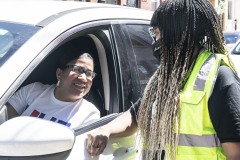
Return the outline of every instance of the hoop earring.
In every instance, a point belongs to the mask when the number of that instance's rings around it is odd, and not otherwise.
[[[60,85],[60,81],[59,79],[56,85],[58,88]]]

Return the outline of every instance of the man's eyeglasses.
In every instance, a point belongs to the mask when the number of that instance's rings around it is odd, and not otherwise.
[[[89,78],[94,79],[94,78],[96,75],[96,73],[90,70],[84,70],[84,68],[80,66],[74,65],[66,65],[65,68],[69,68],[74,72],[79,75],[85,73],[86,77]]]
[[[151,37],[152,37],[154,43],[155,42],[157,41],[157,35],[155,31],[158,27],[150,27],[148,30]]]

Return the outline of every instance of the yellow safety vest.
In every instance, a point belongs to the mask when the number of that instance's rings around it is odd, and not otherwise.
[[[192,71],[181,93],[181,106],[180,113],[179,136],[179,143],[177,147],[176,160],[222,160],[226,159],[220,143],[212,124],[209,116],[208,105],[208,101],[213,89],[213,87],[217,77],[218,71],[220,65],[226,65],[230,66],[225,55],[213,54],[207,51],[203,51],[198,57],[196,61]]]

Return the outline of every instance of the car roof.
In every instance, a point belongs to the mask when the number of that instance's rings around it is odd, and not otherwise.
[[[106,19],[115,17],[118,18],[124,18],[143,19],[147,20],[152,15],[152,11],[129,7],[117,5],[104,4],[98,3],[85,2],[73,1],[48,1],[44,0],[40,1],[35,0],[27,1],[22,0],[18,1],[9,0],[7,1],[0,1],[0,20],[7,21],[11,21],[15,22],[28,24],[33,25],[38,25],[42,26],[46,25],[46,20],[48,24],[49,23],[63,16],[74,12],[85,11],[84,14],[91,19],[103,16],[103,14]],[[90,10],[88,12],[86,15],[86,10]],[[143,12],[146,13],[147,14],[143,14]]]

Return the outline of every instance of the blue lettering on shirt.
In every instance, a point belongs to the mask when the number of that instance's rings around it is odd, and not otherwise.
[[[47,115],[44,113],[40,112],[36,110],[35,110],[29,115],[33,117],[37,117],[43,119],[45,119],[43,118]],[[63,121],[64,120],[58,120],[57,122],[57,118],[53,117],[52,118],[51,116],[50,121],[59,123],[68,127],[72,126],[71,125],[71,123]]]

